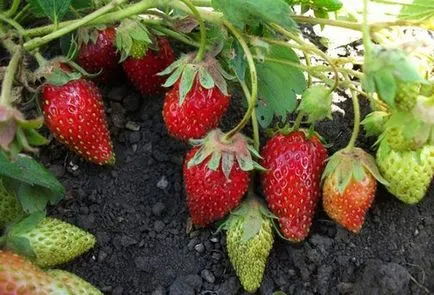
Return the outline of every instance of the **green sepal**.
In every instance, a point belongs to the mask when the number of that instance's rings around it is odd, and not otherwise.
[[[329,177],[335,177],[336,188],[340,194],[343,194],[345,190],[352,180],[361,181],[366,177],[366,173],[370,173],[376,180],[385,185],[389,184],[382,176],[377,167],[374,157],[359,148],[353,148],[352,150],[348,151],[344,149],[337,152],[331,157],[330,157],[322,176],[322,180]]]
[[[26,238],[22,236],[35,228],[46,216],[45,212],[36,212],[26,217],[17,223],[8,227],[6,231],[6,248],[16,253],[24,256],[31,259],[35,259],[36,255],[33,250],[31,246],[30,241]]]
[[[120,62],[122,62],[127,58],[133,54],[135,58],[140,58],[145,55],[148,49],[152,43],[148,29],[138,20],[128,19],[124,19],[121,23],[116,30],[116,39],[115,44],[118,51],[121,55]]]
[[[249,143],[248,138],[241,134],[237,134],[230,139],[228,143],[224,137],[224,133],[219,129],[215,129],[208,133],[208,134],[205,138],[200,140],[191,141],[189,142],[196,146],[201,146],[195,154],[186,165],[189,169],[194,166],[199,165],[207,159],[209,159],[207,165],[210,170],[216,171],[221,165],[222,171],[227,179],[228,178],[236,160],[242,171],[250,171],[257,169],[261,171],[265,171],[265,168],[252,159],[252,155],[255,156],[260,154]]]
[[[367,136],[369,137],[372,136],[377,136],[382,133],[385,129],[385,125],[390,115],[389,113],[381,111],[376,111],[367,115],[361,123],[363,126]]]
[[[180,81],[179,90],[179,103],[181,106],[194,84],[196,79],[204,89],[210,89],[217,87],[224,95],[228,95],[227,84],[226,80],[233,80],[235,77],[226,72],[213,55],[209,53],[205,56],[204,60],[200,62],[196,62],[195,60],[196,53],[191,53],[182,56],[177,60],[161,72],[157,74],[161,76],[166,75],[170,75],[163,85],[165,87],[172,87],[176,82]]]
[[[320,85],[316,85],[306,89],[303,93],[301,101],[297,111],[306,113],[308,117],[308,122],[311,123],[323,120],[327,118],[331,120],[332,106],[332,97],[330,89],[328,87]]]
[[[63,70],[59,68],[55,68],[46,78],[46,83],[56,86],[60,86],[64,85],[70,81],[79,79],[83,76],[78,72],[68,72]]]

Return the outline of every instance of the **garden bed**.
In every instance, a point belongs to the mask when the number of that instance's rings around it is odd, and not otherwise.
[[[65,267],[94,284],[107,294],[183,294],[219,294],[223,295],[242,294],[242,289],[227,257],[224,235],[215,232],[217,228],[209,228],[186,233],[188,213],[183,189],[182,162],[188,146],[169,137],[163,123],[161,97],[141,99],[127,84],[105,90],[106,106],[110,112],[111,128],[117,160],[115,167],[99,167],[85,162],[55,141],[42,150],[41,159],[67,188],[67,198],[49,213],[90,231],[97,236],[97,247]],[[289,294],[425,294],[434,291],[434,245],[432,238],[434,231],[434,193],[432,188],[426,198],[416,206],[405,206],[381,187],[360,235],[352,234],[335,224],[320,210],[315,219],[308,239],[297,246],[276,238],[259,294],[270,295],[279,289]],[[351,133],[352,112],[349,101],[340,105],[348,114],[334,113],[334,120],[319,124],[317,130],[333,145],[329,150],[329,155],[346,145]],[[225,120],[233,124],[238,113],[235,106]],[[360,135],[359,146],[368,149],[373,143]],[[116,127],[128,122],[128,128]]]

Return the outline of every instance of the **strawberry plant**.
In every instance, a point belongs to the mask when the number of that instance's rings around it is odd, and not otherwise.
[[[144,100],[164,96],[161,115],[169,136],[192,146],[185,156],[183,167],[185,193],[191,226],[204,227],[222,221],[221,228],[226,231],[228,256],[245,290],[254,293],[260,286],[275,234],[292,243],[300,243],[308,237],[317,212],[322,208],[331,219],[350,232],[362,233],[368,210],[375,205],[376,190],[380,184],[399,200],[407,204],[418,204],[426,195],[434,175],[434,69],[432,45],[398,43],[394,34],[406,27],[433,29],[434,6],[430,0],[398,1],[363,0],[362,10],[357,13],[346,11],[344,1],[334,0],[151,0],[132,1],[60,0],[0,1],[0,41],[7,54],[8,65],[4,68],[0,100],[0,226],[5,228],[0,243],[0,291],[6,294],[25,293],[32,288],[43,294],[101,294],[93,286],[73,274],[58,270],[43,271],[37,267],[47,268],[68,262],[92,248],[96,242],[94,236],[70,224],[46,215],[46,208],[62,200],[66,189],[38,160],[38,150],[50,143],[51,136],[91,164],[116,166],[115,150],[109,128],[111,112],[106,112],[102,88],[117,83],[128,83],[140,93]],[[351,136],[346,146],[332,153],[333,142],[328,142],[315,128],[320,121],[333,120],[334,98],[339,94],[352,101],[354,118]],[[363,44],[363,53],[356,56],[341,56],[324,51],[324,39],[313,43],[301,30],[301,24],[321,29],[336,27],[356,31]],[[398,18],[390,22],[371,22],[369,18],[373,2],[401,6]],[[239,122],[230,122],[232,128],[222,127],[221,122],[228,110],[241,96],[245,100],[236,106],[243,114]],[[368,137],[375,137],[375,144],[366,151],[356,145],[362,124]],[[362,119],[359,99],[366,99],[372,111]]]

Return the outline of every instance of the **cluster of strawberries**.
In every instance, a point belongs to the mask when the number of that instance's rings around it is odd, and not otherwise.
[[[123,69],[132,84],[144,95],[155,95],[163,92],[165,86],[170,88],[165,95],[163,114],[165,123],[170,135],[180,140],[193,142],[194,146],[186,155],[183,172],[188,206],[193,225],[206,226],[225,217],[240,205],[245,195],[253,195],[252,190],[248,193],[252,170],[259,167],[262,187],[268,207],[256,198],[248,198],[228,219],[225,226],[228,237],[228,253],[245,289],[252,292],[259,287],[268,255],[273,243],[272,226],[274,218],[278,220],[280,231],[285,238],[293,242],[300,242],[307,237],[320,199],[322,186],[324,208],[330,217],[349,230],[359,232],[363,224],[366,213],[373,201],[378,180],[382,181],[372,158],[360,149],[352,148],[340,151],[331,158],[325,171],[327,152],[318,135],[311,131],[297,130],[277,131],[265,144],[260,155],[250,144],[250,139],[238,132],[230,135],[216,129],[230,102],[225,79],[229,77],[215,57],[208,54],[198,62],[195,53],[184,55],[177,61],[168,41],[163,38],[154,39],[153,46],[143,50],[138,45],[130,46],[130,55],[120,54],[115,47],[118,37],[115,28],[105,28],[91,41],[81,43],[77,61],[87,72],[100,72],[99,81],[108,83],[117,77],[121,58]],[[114,155],[105,117],[101,94],[93,82],[79,78],[68,81],[62,85],[45,84],[42,91],[43,99],[43,110],[47,125],[59,140],[88,160],[101,165],[114,163]],[[249,227],[253,220],[257,224],[253,230]],[[260,165],[254,161],[253,157],[260,159]],[[163,75],[170,75],[166,81]]]

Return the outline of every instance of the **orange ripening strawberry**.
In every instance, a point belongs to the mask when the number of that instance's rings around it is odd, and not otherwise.
[[[80,47],[77,58],[78,64],[89,73],[97,73],[101,72],[97,79],[99,81],[105,83],[113,82],[119,75],[121,68],[119,61],[120,57],[116,50],[115,43],[116,31],[113,27],[109,27],[102,30],[95,30],[90,34],[94,35],[93,38],[89,38],[89,32],[82,30],[82,34],[87,34],[87,37],[81,37],[79,32],[79,41]]]
[[[158,75],[156,75],[169,66],[175,59],[175,54],[168,40],[164,38],[159,38],[157,43],[158,49],[146,48],[143,53],[137,53],[138,50],[132,51],[133,55],[127,58],[123,63],[123,68],[129,80],[142,95],[157,95],[164,92],[166,90],[161,86],[165,82],[165,78]]]
[[[326,213],[339,224],[348,230],[355,233],[359,233],[364,223],[366,214],[374,201],[377,185],[377,179],[383,183],[387,183],[381,176],[375,163],[374,158],[359,148],[354,148],[351,150],[342,150],[334,154],[330,159],[323,176],[323,206]]]
[[[48,82],[42,88],[42,109],[46,125],[59,141],[63,143],[71,149],[79,154],[89,161],[100,165],[109,164],[114,164],[115,158],[113,151],[107,123],[101,94],[99,89],[93,82],[78,78],[69,81],[62,85],[56,86]]]
[[[327,150],[314,134],[309,139],[303,131],[293,131],[287,135],[281,134],[276,135],[269,140],[263,148],[262,153],[263,160],[261,164],[266,170],[261,176],[262,187],[269,207],[274,214],[279,218],[280,227],[284,237],[292,241],[297,242],[304,240],[309,233],[310,228],[320,197],[320,180],[327,156]]]
[[[252,159],[250,152],[253,148],[248,146],[246,138],[240,134],[236,134],[228,143],[222,140],[224,134],[218,129],[210,132],[208,136],[202,141],[197,143],[201,146],[193,147],[186,155],[183,172],[188,206],[193,224],[201,226],[205,226],[222,218],[233,209],[238,206],[242,198],[247,191],[250,179],[249,171],[259,166]]]
[[[52,278],[43,271],[24,258],[8,251],[4,251],[0,250],[0,295],[69,295],[71,294],[67,288],[63,283]]]

